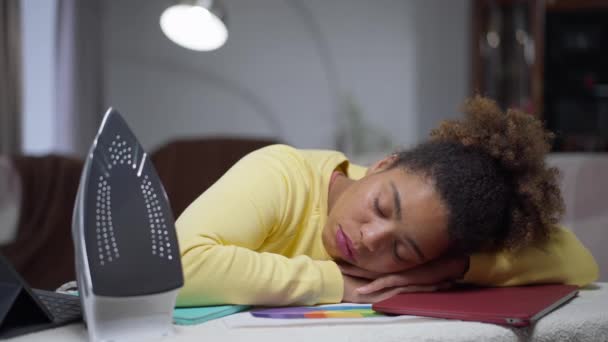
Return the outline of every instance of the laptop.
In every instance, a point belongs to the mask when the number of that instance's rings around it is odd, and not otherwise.
[[[23,280],[5,257],[0,254],[0,339],[8,338],[45,329],[61,326],[73,322],[82,321],[80,299],[76,296],[43,290],[33,289]]]
[[[371,307],[376,311],[389,314],[404,315],[410,315],[491,323],[521,327],[530,325],[576,296],[578,292],[578,286],[551,284],[549,285],[535,285],[527,286],[486,288],[469,286],[462,286],[451,290],[425,293],[404,293],[376,303]]]

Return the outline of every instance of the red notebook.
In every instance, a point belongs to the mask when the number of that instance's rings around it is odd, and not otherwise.
[[[493,323],[516,326],[527,326],[576,296],[578,292],[578,287],[571,285],[533,285],[529,286],[492,288],[470,287],[462,287],[446,291],[422,293],[408,293],[400,294],[380,302],[373,304],[372,308],[376,311],[390,314],[422,316]]]

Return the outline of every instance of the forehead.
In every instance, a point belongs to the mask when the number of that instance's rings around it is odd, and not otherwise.
[[[396,189],[403,210],[410,210],[409,215],[419,214],[423,214],[421,218],[430,214],[432,218],[443,216],[446,212],[444,204],[431,179],[419,173],[408,171],[401,168],[394,168],[380,173],[377,180],[384,189],[382,190],[389,192],[392,197]]]
[[[403,200],[415,201],[426,200],[435,201],[441,204],[441,198],[435,189],[433,181],[429,178],[420,173],[404,169],[400,167],[396,167],[383,171],[377,173],[374,181],[384,186],[391,187],[392,184],[402,194]]]
[[[434,251],[440,246],[447,246],[448,240],[447,230],[448,212],[439,194],[436,190],[432,181],[423,175],[399,168],[395,168],[380,173],[376,181],[380,183],[381,190],[390,206],[396,205],[394,189],[399,197],[402,215],[402,229],[419,243],[421,248],[427,251]]]

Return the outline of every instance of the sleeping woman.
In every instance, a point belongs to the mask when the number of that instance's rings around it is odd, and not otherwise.
[[[598,271],[594,258],[570,231],[557,225],[564,208],[557,181],[558,172],[544,163],[553,137],[534,116],[515,110],[504,112],[491,100],[476,96],[464,105],[464,119],[444,122],[432,131],[428,140],[412,148],[388,155],[367,168],[352,164],[340,151],[304,150],[284,145],[273,145],[253,152],[243,158],[186,209],[176,223],[186,283],[178,296],[178,306],[226,304],[285,305],[348,302],[372,303],[406,291],[432,291],[448,287],[455,281],[491,286],[507,286],[538,283],[564,283],[582,286],[597,279]]]

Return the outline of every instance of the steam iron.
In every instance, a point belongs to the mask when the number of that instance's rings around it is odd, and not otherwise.
[[[120,114],[111,107],[106,113],[87,156],[81,177],[73,214],[72,231],[74,241],[77,279],[84,316],[90,341],[124,341],[143,340],[170,335],[172,331],[172,315],[178,290],[183,284],[183,275],[173,217],[165,190],[148,156]]]

